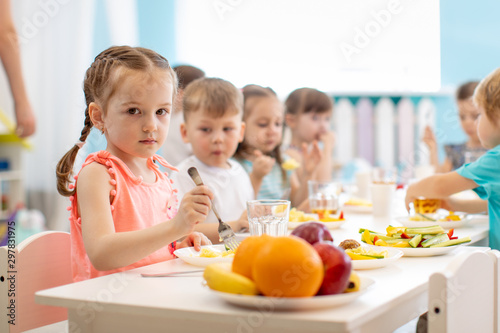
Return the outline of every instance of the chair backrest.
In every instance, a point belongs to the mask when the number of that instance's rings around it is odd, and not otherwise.
[[[487,252],[490,256],[493,261],[494,265],[494,275],[493,273],[494,279],[493,284],[494,288],[493,292],[494,300],[494,307],[493,305],[494,313],[494,333],[500,333],[500,324],[499,320],[500,310],[500,280],[499,282],[500,276],[500,251],[496,250],[491,250]]]
[[[428,327],[428,333],[463,332],[476,332],[487,333],[494,332],[493,326],[494,322],[494,298],[493,294],[494,282],[493,261],[487,253],[479,252],[463,253],[457,255],[443,271],[432,274],[429,280]]]
[[[70,249],[70,236],[68,232],[46,231],[34,235],[24,240],[16,248],[13,242],[6,246],[0,248],[0,275],[4,280],[0,284],[0,309],[8,309],[7,315],[0,316],[0,332],[20,332],[61,321],[67,320],[67,309],[63,308],[36,304],[33,296],[37,291],[71,283],[72,279]],[[9,324],[14,319],[14,325]]]

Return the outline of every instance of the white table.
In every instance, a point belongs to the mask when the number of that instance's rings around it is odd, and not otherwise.
[[[279,312],[269,308],[260,310],[240,308],[224,302],[202,285],[201,272],[191,276],[160,278],[142,278],[139,273],[192,270],[193,266],[188,265],[178,259],[116,274],[38,292],[35,299],[38,303],[68,308],[70,331],[78,328],[82,332],[205,332],[371,332],[391,332],[427,310],[427,297],[428,279],[431,274],[444,268],[454,255],[461,251],[485,250],[488,248],[464,246],[447,255],[432,257],[403,257],[391,265],[380,269],[358,272],[377,281],[370,289],[353,302],[336,308],[299,312]],[[360,240],[357,231],[360,227],[383,231],[388,223],[382,220],[373,220],[370,215],[347,215],[348,221],[341,229],[332,231],[337,244],[346,237]],[[470,235],[474,242],[487,237],[488,225],[479,224],[472,227],[457,229],[458,236]]]

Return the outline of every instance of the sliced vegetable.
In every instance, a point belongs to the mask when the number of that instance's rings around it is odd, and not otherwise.
[[[423,242],[422,243],[422,247],[426,248],[449,240],[449,238],[447,234],[445,233],[437,235],[436,236],[427,240]]]
[[[406,233],[409,234],[440,234],[445,232],[445,231],[441,226],[437,225],[433,226],[425,227],[422,227],[406,228]]]
[[[410,240],[409,245],[414,248],[415,248],[419,245],[422,240],[422,236],[423,235],[419,234],[415,236]]]

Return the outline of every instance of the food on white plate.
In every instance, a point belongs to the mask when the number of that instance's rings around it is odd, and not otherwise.
[[[359,206],[368,207],[372,207],[373,205],[371,201],[359,198],[351,198],[344,203],[344,206]]]
[[[339,245],[339,247],[343,248],[345,250],[349,249],[353,249],[357,248],[361,246],[360,243],[355,240],[351,239],[349,239],[342,241]]]
[[[380,233],[366,229],[361,228],[358,232],[362,234],[361,241],[367,244],[387,247],[430,248],[451,246],[471,242],[471,238],[469,236],[460,238],[453,236],[454,232],[454,229],[450,229],[447,233],[440,225],[436,225],[428,227],[416,227],[412,228],[388,226],[386,229],[386,234]]]
[[[206,248],[202,248],[200,252],[199,257],[204,258],[208,258],[227,257],[234,257],[234,250],[218,251],[214,249]]]
[[[378,251],[372,248],[369,248],[360,246],[354,249],[349,249],[345,250],[346,254],[353,260],[369,260],[384,259],[388,257],[388,251],[386,250]]]

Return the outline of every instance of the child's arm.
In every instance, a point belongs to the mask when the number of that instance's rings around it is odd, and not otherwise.
[[[210,199],[213,195],[207,186],[197,186],[185,195],[180,205],[177,215],[167,223],[159,223],[152,227],[140,230],[125,232],[115,232],[114,222],[111,214],[110,203],[110,191],[114,188],[109,184],[110,178],[106,167],[93,162],[80,172],[77,189],[78,202],[82,226],[82,236],[86,251],[94,267],[99,270],[109,270],[124,267],[134,263],[172,242],[185,236],[193,231],[195,225],[204,221],[210,209]]]
[[[441,207],[450,211],[458,211],[465,212],[473,214],[478,213],[487,212],[488,208],[488,203],[486,200],[478,199],[465,199],[447,198],[443,198]]]
[[[264,155],[260,150],[255,150],[254,153],[255,158],[253,159],[252,170],[249,175],[250,180],[256,197],[259,192],[264,177],[270,173],[275,163],[275,159],[271,157]]]
[[[465,190],[478,187],[477,183],[470,179],[463,177],[454,171],[446,173],[434,175],[413,184],[408,187],[405,200],[406,207],[409,211],[409,204],[419,197],[432,198],[440,199]]]
[[[329,181],[332,179],[333,167],[332,154],[333,156],[333,150],[335,143],[335,134],[333,131],[329,131],[321,136],[321,142],[323,143],[323,147],[322,156],[317,169],[316,180],[321,181]]]
[[[196,225],[195,230],[206,235],[211,242],[215,244],[220,243],[218,231],[219,223],[203,223]],[[248,221],[246,209],[242,214],[238,220],[234,221],[223,221],[230,225],[233,231],[238,232],[244,228],[248,228]]]
[[[436,173],[443,173],[448,172],[452,170],[452,166],[451,161],[446,157],[442,165],[439,164],[438,152],[438,148],[437,141],[433,132],[431,128],[427,126],[424,133],[422,140],[429,148],[430,159],[430,163],[434,168]]]
[[[309,152],[306,144],[303,145],[302,150],[302,160],[303,162],[301,166],[292,176],[290,181],[291,185],[291,193],[290,195],[292,207],[295,207],[301,204],[308,196],[308,181],[315,177],[319,163],[322,157],[322,153],[316,141],[312,144],[312,148]]]

